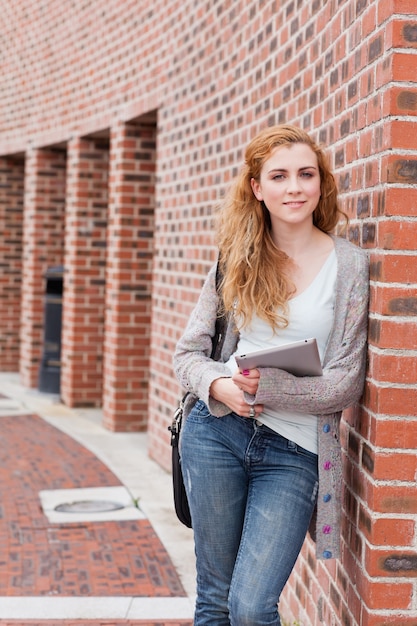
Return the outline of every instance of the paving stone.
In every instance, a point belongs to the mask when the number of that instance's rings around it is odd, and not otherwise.
[[[50,596],[92,597],[103,596],[185,597],[185,591],[167,552],[147,519],[56,524],[49,522],[42,510],[38,494],[40,490],[119,486],[121,482],[97,457],[77,442],[34,414],[0,416],[0,540],[2,547],[0,558],[0,596]],[[58,622],[64,626],[137,626],[146,624],[150,626],[191,626],[191,621],[84,620],[64,620]],[[0,619],[1,626],[53,626],[49,621]]]

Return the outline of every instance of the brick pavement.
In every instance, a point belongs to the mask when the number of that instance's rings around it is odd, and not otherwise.
[[[35,415],[16,415],[0,417],[0,537],[0,596],[48,597],[55,596],[113,596],[182,597],[186,595],[176,571],[167,553],[148,520],[108,521],[58,524],[49,522],[41,507],[38,494],[40,490],[119,486],[121,482],[95,455],[74,440]],[[192,622],[173,620],[169,621],[105,620],[34,620],[24,621],[0,619],[2,626],[12,625],[43,626],[52,624],[102,626],[132,626],[136,625],[161,626],[168,624],[175,626],[190,626]]]

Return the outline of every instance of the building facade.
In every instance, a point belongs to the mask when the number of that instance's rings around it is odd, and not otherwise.
[[[0,33],[1,82],[0,103],[0,371],[18,371],[24,385],[37,388],[45,345],[45,277],[49,268],[63,266],[62,329],[60,340],[60,396],[67,406],[103,406],[104,425],[111,430],[149,430],[149,454],[168,470],[171,457],[167,427],[180,392],[171,368],[172,352],[216,254],[212,225],[214,210],[242,163],[244,146],[261,127],[286,122],[300,125],[327,147],[341,193],[342,207],[351,219],[347,238],[368,250],[371,257],[368,373],[362,404],[344,413],[342,428],[345,463],[343,553],[341,561],[317,562],[308,539],[281,602],[284,618],[304,625],[379,626],[417,624],[417,325],[417,0],[152,0],[83,0],[3,0]]]

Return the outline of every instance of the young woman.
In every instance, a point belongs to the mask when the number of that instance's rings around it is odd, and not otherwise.
[[[323,152],[306,133],[293,126],[277,126],[264,129],[247,147],[244,168],[219,212],[218,235],[221,281],[220,289],[216,289],[216,266],[210,271],[195,309],[175,352],[174,367],[181,386],[189,392],[180,444],[181,460],[193,524],[197,567],[197,600],[194,626],[276,626],[280,624],[277,607],[282,590],[292,570],[314,515],[317,557],[327,559],[339,557],[341,493],[341,455],[339,439],[339,424],[342,410],[361,398],[365,378],[368,299],[368,262],[366,252],[332,233],[343,216],[338,207],[336,185]],[[239,371],[233,355],[315,336],[323,365],[323,376],[297,377],[279,368],[263,368]],[[209,356],[219,305],[229,319],[220,361],[213,361]]]

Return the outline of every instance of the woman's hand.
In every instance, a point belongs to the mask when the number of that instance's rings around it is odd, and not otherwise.
[[[249,405],[245,400],[244,395],[244,391],[251,393],[255,393],[249,389],[257,389],[258,382],[255,383],[255,376],[250,384],[248,381],[248,376],[239,375],[235,374],[232,378],[219,378],[213,381],[210,388],[210,395],[215,399],[225,404],[235,413],[244,417],[256,417],[262,412],[264,408],[262,404]],[[239,384],[241,377],[246,383],[240,387]],[[252,407],[256,411],[254,416],[251,411]],[[259,372],[256,380],[259,381]],[[251,370],[252,373],[258,370]],[[235,377],[238,377],[236,382]]]
[[[233,375],[232,379],[237,386],[243,391],[252,395],[256,395],[258,388],[260,377],[260,373],[258,369],[247,369],[242,371],[238,371]]]

